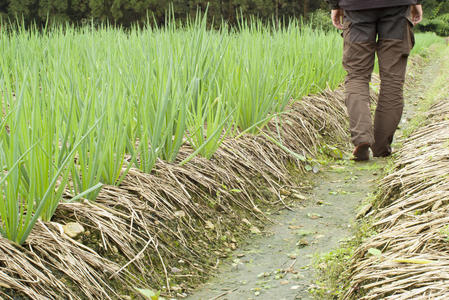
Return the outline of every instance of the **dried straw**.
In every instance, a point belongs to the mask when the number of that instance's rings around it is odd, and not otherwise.
[[[245,218],[255,225],[270,220],[262,213],[261,206],[278,206],[284,203],[278,193],[282,186],[295,184],[289,176],[289,164],[293,163],[304,169],[304,163],[274,143],[273,138],[292,151],[305,156],[314,157],[324,141],[337,145],[347,144],[346,116],[343,91],[325,91],[318,95],[293,102],[287,109],[286,113],[270,121],[262,135],[244,135],[237,139],[226,139],[211,160],[197,157],[183,166],[177,165],[194,151],[187,145],[182,148],[176,163],[158,161],[153,172],[149,175],[133,168],[119,187],[107,186],[101,191],[96,202],[64,203],[59,205],[52,223],[38,225],[22,250],[17,248],[0,238],[0,286],[9,287],[9,292],[3,297],[12,297],[16,293],[38,299],[70,298],[77,299],[105,299],[120,297],[114,293],[128,293],[136,286],[150,286],[157,289],[164,285],[171,291],[171,282],[185,282],[179,286],[185,290],[215,268],[218,259],[227,255],[223,248],[231,248],[241,234],[249,231],[250,223],[241,221]],[[78,222],[86,228],[86,232],[76,241],[69,239],[60,229],[60,225],[68,222]]]
[[[427,115],[427,125],[418,130],[408,138],[398,156],[394,172],[384,178],[379,189],[383,191],[379,198],[379,206],[374,227],[378,234],[366,241],[356,250],[352,262],[352,267],[348,272],[350,284],[344,299],[447,299],[449,295],[449,234],[448,230],[449,218],[449,120],[449,99],[445,99],[434,105]],[[368,251],[372,248],[382,250],[382,256],[370,256]]]

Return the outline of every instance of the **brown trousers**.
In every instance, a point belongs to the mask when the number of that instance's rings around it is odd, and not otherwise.
[[[412,28],[412,24],[409,19],[410,9],[408,5],[396,7],[355,11],[345,11],[345,18],[343,35],[344,39],[344,46],[343,65],[347,72],[345,84],[346,104],[350,120],[350,129],[353,144],[357,146],[362,143],[370,143],[374,156],[387,156],[391,154],[391,145],[393,137],[402,116],[404,103],[403,96],[403,88],[408,57],[414,45],[414,38]],[[374,120],[374,126],[371,118],[369,85],[374,66],[376,51],[378,58],[381,83],[379,97]]]

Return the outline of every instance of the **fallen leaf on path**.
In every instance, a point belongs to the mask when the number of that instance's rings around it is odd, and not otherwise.
[[[311,219],[317,219],[322,218],[324,217],[319,214],[315,213],[308,213],[307,216]]]
[[[294,230],[302,228],[304,226],[298,225],[292,225],[288,227],[289,229]]]
[[[303,195],[299,193],[292,193],[291,196],[292,198],[300,200],[306,200],[307,198]]]
[[[164,300],[165,298],[160,297],[160,292],[158,292],[156,293],[151,290],[147,289],[143,289],[135,288],[140,294],[148,299],[155,300]]]
[[[303,237],[308,236],[313,234],[313,232],[305,230],[299,230],[295,233],[301,237]]]
[[[320,200],[319,199],[316,203],[319,205],[332,205],[332,203],[327,202]]]
[[[264,272],[259,274],[258,273],[257,278],[268,277],[272,274],[269,272]]]
[[[296,270],[292,268],[287,268],[289,269],[284,269],[284,271],[285,273],[298,274],[298,270],[297,272]]]
[[[302,239],[298,241],[296,245],[301,248],[305,247],[309,245],[309,242],[306,240],[304,239]]]
[[[289,281],[285,280],[283,281],[282,282],[281,280],[280,285],[288,285],[289,283]]]

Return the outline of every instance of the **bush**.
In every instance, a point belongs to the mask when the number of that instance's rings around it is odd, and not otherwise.
[[[422,23],[417,26],[417,30],[425,32],[431,31],[441,36],[449,36],[449,13],[445,14],[444,14],[432,19],[424,19]]]
[[[321,29],[325,31],[330,31],[334,29],[329,11],[320,9],[318,9],[310,15],[309,20],[310,25],[315,29]]]

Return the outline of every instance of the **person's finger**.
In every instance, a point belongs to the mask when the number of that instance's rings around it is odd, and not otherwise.
[[[420,23],[423,19],[422,15],[418,15],[417,17],[416,24]]]
[[[336,20],[333,20],[333,23],[334,27],[335,27],[340,30],[344,29],[342,28],[344,27],[340,24],[342,23]]]
[[[334,27],[338,29],[339,25],[338,27],[337,21],[334,17],[332,20],[332,22]]]
[[[413,21],[414,25],[415,25],[419,24],[422,20],[422,18],[423,20],[422,15],[418,15],[420,14],[416,15],[413,17]]]
[[[338,24],[338,29],[343,30],[344,28],[342,21],[342,17],[340,16],[338,19],[338,21],[337,26]]]
[[[334,27],[335,27],[340,30],[344,29],[343,28],[343,27],[341,23],[341,18],[338,16],[336,16],[332,19],[333,23]]]

